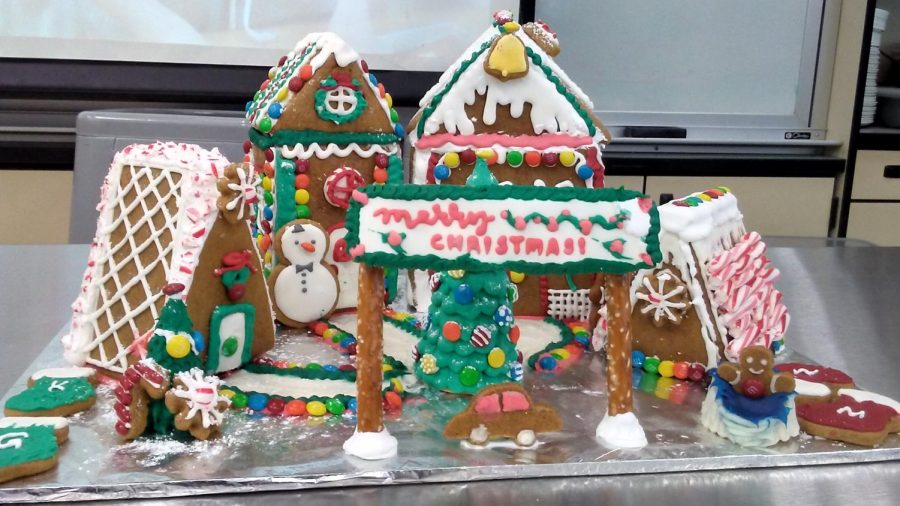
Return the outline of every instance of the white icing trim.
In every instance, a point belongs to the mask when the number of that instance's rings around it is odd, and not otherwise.
[[[31,375],[31,380],[37,380],[44,377],[59,378],[76,378],[80,377],[87,378],[91,378],[95,376],[97,370],[87,367],[62,367],[60,368],[48,368],[39,370]]]
[[[850,417],[854,417],[860,419],[864,419],[866,415],[866,411],[864,410],[855,411],[848,406],[844,406],[836,410],[837,414],[844,414]]]
[[[35,426],[50,426],[55,430],[65,429],[69,425],[68,420],[64,417],[26,417],[7,417],[0,419],[0,429],[11,428],[19,428]]]
[[[867,391],[856,389],[838,389],[838,395],[846,395],[859,402],[871,401],[892,408],[900,415],[900,402],[897,401],[889,397],[879,394]]]
[[[795,378],[795,391],[798,395],[816,397],[827,397],[831,395],[831,389],[824,384],[807,381],[797,378]],[[775,378],[773,375],[773,382]]]
[[[286,145],[281,147],[281,153],[284,158],[294,159],[298,158],[303,159],[307,159],[314,155],[321,160],[335,156],[342,157],[348,157],[351,153],[364,158],[369,158],[376,154],[394,155],[400,152],[399,144],[393,143],[392,144],[380,145],[375,144],[364,147],[356,143],[352,143],[345,145],[341,145],[330,143],[324,146],[324,147],[317,143],[313,143],[308,145],[296,144],[292,147]]]
[[[379,432],[360,432],[356,430],[353,435],[343,444],[344,451],[349,455],[366,460],[380,460],[390,458],[397,455],[398,443],[397,439],[391,435],[386,427]]]

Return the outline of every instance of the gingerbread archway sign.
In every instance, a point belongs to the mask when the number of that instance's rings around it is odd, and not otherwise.
[[[354,190],[347,216],[347,242],[350,254],[360,263],[357,350],[357,430],[344,445],[346,453],[365,459],[389,458],[397,453],[397,441],[384,427],[381,395],[383,347],[383,268],[484,271],[508,270],[536,274],[603,273],[607,291],[609,330],[607,354],[608,396],[607,413],[597,427],[596,436],[608,446],[622,448],[646,446],[645,434],[634,414],[632,402],[630,310],[629,284],[632,273],[660,262],[658,212],[650,198],[632,190],[511,186],[499,185],[484,165],[474,171],[467,186],[371,185]]]

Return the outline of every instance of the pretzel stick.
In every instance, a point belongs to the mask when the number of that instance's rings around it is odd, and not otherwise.
[[[630,316],[632,312],[629,289],[632,274],[624,275],[605,275],[605,282],[608,318],[607,359],[607,367],[608,415],[613,416],[633,412],[631,359],[632,347],[631,324]]]
[[[381,396],[383,349],[384,272],[382,268],[370,266],[364,263],[360,265],[358,288],[357,374],[357,432],[380,432],[383,428],[383,409]]]

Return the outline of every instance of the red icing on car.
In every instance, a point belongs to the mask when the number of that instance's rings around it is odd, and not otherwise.
[[[530,406],[526,397],[522,393],[513,391],[502,392],[503,400],[503,411],[507,412],[520,411],[524,411],[529,410]]]
[[[837,401],[826,403],[814,403],[804,404],[797,407],[797,415],[802,419],[815,424],[859,432],[882,432],[897,414],[892,408],[870,401],[858,402],[846,395],[841,395]]]
[[[797,363],[792,362],[790,363],[776,364],[773,369],[778,372],[789,372],[793,374],[796,379],[818,383],[848,384],[852,384],[853,380],[850,376],[839,370],[823,366],[813,364]]]

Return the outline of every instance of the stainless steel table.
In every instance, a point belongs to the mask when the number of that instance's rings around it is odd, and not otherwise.
[[[683,472],[615,477],[582,477],[494,482],[455,483],[276,493],[232,498],[228,500],[296,502],[298,494],[308,503],[341,501],[393,503],[430,502],[437,504],[467,501],[478,503],[534,502],[543,499],[555,503],[608,502],[642,504],[667,501],[686,503],[715,501],[736,504],[777,503],[800,499],[810,504],[846,504],[861,496],[869,503],[895,503],[900,497],[900,462],[885,462],[870,464],[767,468],[737,471]],[[787,345],[815,360],[850,372],[862,387],[898,397],[900,392],[900,323],[900,288],[894,280],[900,258],[900,248],[851,247],[826,245],[820,240],[769,240],[772,245],[790,243],[790,247],[771,247],[768,254],[783,273],[779,286],[792,316]],[[67,320],[69,305],[76,295],[88,248],[82,245],[53,246],[0,246],[0,339],[5,353],[0,354],[0,392],[8,389]],[[223,496],[211,496],[205,500],[220,502]]]

